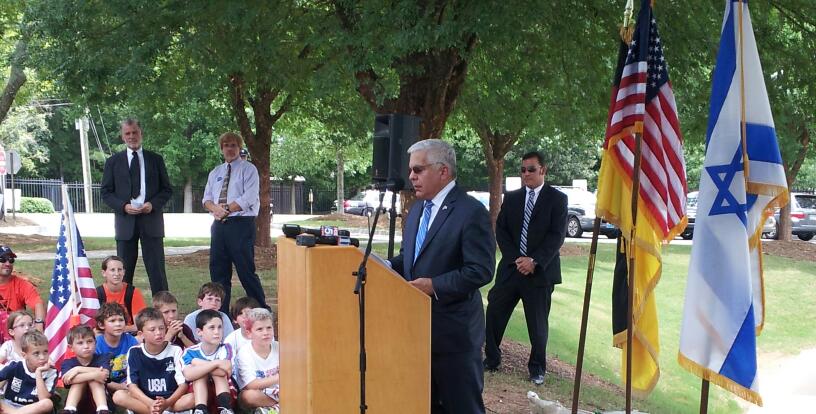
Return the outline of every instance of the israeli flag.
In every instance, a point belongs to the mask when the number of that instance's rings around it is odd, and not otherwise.
[[[686,369],[756,404],[761,405],[757,384],[756,337],[764,322],[764,298],[761,263],[761,234],[764,221],[775,206],[787,203],[787,185],[747,4],[739,1],[727,0],[721,40],[713,79],[705,160],[701,173],[697,213],[685,301],[678,360]]]

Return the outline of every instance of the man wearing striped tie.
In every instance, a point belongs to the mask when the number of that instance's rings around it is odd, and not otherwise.
[[[540,152],[529,152],[522,157],[521,176],[524,185],[521,189],[506,193],[496,224],[496,237],[502,256],[498,267],[495,283],[489,292],[486,319],[485,369],[496,372],[501,362],[501,351],[499,347],[510,317],[518,302],[522,301],[530,340],[532,347],[528,363],[529,379],[536,385],[543,385],[546,366],[546,348],[548,337],[548,319],[554,285],[561,283],[561,276],[559,250],[565,239],[567,219],[567,196],[544,182],[547,169]]]
[[[221,312],[228,313],[229,309],[231,293],[233,266],[247,295],[266,308],[265,294],[256,271],[254,256],[254,247],[256,236],[255,221],[259,211],[259,177],[256,167],[251,163],[240,158],[240,151],[243,144],[242,136],[232,132],[226,132],[219,137],[219,144],[225,162],[215,167],[209,174],[202,201],[203,206],[210,212],[214,219],[211,229],[210,270],[211,281],[221,284],[224,288],[225,294],[221,304]]]
[[[491,281],[495,265],[495,240],[491,227],[489,214],[482,204],[456,185],[456,159],[454,150],[446,142],[436,139],[418,141],[408,149],[411,182],[417,197],[405,221],[400,254],[391,260],[391,266],[412,285],[432,298],[431,343],[431,413],[461,413],[476,414],[485,412],[482,396],[483,386],[483,367],[481,359],[481,347],[484,341],[484,316],[480,288]]]

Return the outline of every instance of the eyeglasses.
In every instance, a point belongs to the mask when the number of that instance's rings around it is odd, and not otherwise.
[[[430,166],[436,164],[441,164],[438,162],[433,162],[428,164],[420,165],[416,165],[412,167],[409,167],[409,175],[411,171],[415,174],[420,174]]]
[[[0,257],[0,263],[3,263],[8,262],[12,264],[16,261],[15,260],[14,258],[10,258]]]
[[[535,166],[529,166],[525,167],[523,166],[521,167],[521,171],[522,175],[526,170],[526,172],[533,173],[537,171],[539,167]]]

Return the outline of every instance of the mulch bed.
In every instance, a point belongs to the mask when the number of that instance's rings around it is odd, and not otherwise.
[[[763,240],[762,245],[763,254],[773,256],[777,256],[804,261],[814,261],[816,258],[816,244],[799,240],[794,237],[795,240],[790,241],[770,240]]]
[[[207,268],[209,265],[210,249],[203,249],[190,254],[166,256],[165,260],[167,264]],[[255,247],[255,262],[257,270],[265,270],[277,267],[277,256],[276,247],[274,244],[269,247]]]

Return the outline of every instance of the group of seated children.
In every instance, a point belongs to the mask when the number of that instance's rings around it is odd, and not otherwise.
[[[279,409],[278,366],[278,345],[274,338],[273,314],[253,299],[246,297],[238,299],[230,310],[232,318],[218,311],[224,294],[223,287],[215,283],[206,283],[198,290],[198,309],[182,321],[178,317],[178,301],[169,291],[159,292],[152,297],[153,307],[145,307],[138,290],[124,294],[130,287],[121,280],[121,259],[113,256],[103,263],[105,299],[96,315],[97,334],[87,325],[74,326],[67,334],[67,343],[74,356],[63,361],[60,371],[62,382],[68,391],[62,413],[111,413],[117,406],[137,414],[155,414],[179,412],[231,414],[236,404],[251,410],[256,414],[277,413]],[[0,413],[51,413],[55,408],[50,397],[57,376],[48,359],[48,341],[43,333],[31,328],[33,318],[28,311],[10,313],[7,325],[11,340],[0,346],[0,381],[6,381],[4,397],[0,402]],[[233,331],[233,320],[239,328]]]

